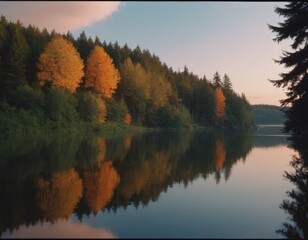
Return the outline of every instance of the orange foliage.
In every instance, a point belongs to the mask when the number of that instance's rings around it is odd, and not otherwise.
[[[218,86],[215,90],[215,115],[219,118],[223,117],[225,113],[225,97],[223,93],[221,88],[219,87]]]
[[[215,144],[215,165],[216,171],[220,171],[222,169],[224,161],[225,161],[226,153],[225,149],[225,145],[222,139],[216,139]]]
[[[112,161],[102,163],[99,170],[95,172],[89,171],[85,171],[83,175],[84,184],[85,192],[85,197],[87,200],[89,208],[95,213],[104,208],[109,201],[111,200],[114,190],[119,183],[120,182],[120,178],[116,171],[112,165]]]
[[[39,57],[38,72],[37,76],[40,84],[42,85],[47,82],[51,82],[54,87],[68,89],[70,92],[74,92],[79,85],[84,74],[83,70],[84,66],[79,54],[76,50],[71,42],[60,37],[56,37],[48,44],[43,52]]]
[[[114,65],[112,60],[102,47],[96,45],[89,57],[87,61],[87,65],[86,76],[85,87],[90,88],[90,89],[106,98],[111,98],[117,87],[117,85],[120,79],[120,76]]]
[[[124,120],[123,118],[124,122],[125,123],[129,125],[131,123],[132,119],[131,115],[128,113],[127,112],[124,116]]]
[[[70,170],[54,174],[53,174],[49,180],[40,177],[37,182],[37,193],[36,198],[38,206],[44,214],[47,220],[54,222],[53,221],[59,218],[68,218],[73,211],[75,207],[82,195],[82,181],[79,177],[78,173],[74,169],[70,169]]]
[[[123,143],[124,149],[128,151],[130,149],[132,141],[132,138],[130,137],[125,137],[127,138],[123,139]]]

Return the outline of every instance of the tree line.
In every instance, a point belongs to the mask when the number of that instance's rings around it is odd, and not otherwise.
[[[19,21],[15,23],[7,21],[5,17],[1,15],[0,22],[0,102],[1,122],[0,126],[4,129],[20,125],[27,127],[69,125],[73,123],[81,123],[102,124],[107,121],[156,127],[189,127],[195,124],[203,126],[213,126],[239,128],[246,128],[254,126],[254,122],[250,106],[244,94],[240,95],[233,91],[231,80],[225,73],[222,78],[217,71],[212,79],[202,78],[190,72],[186,66],[183,71],[175,71],[160,60],[158,56],[140,48],[131,49],[127,45],[121,46],[116,42],[112,43],[101,42],[97,36],[94,40],[82,32],[76,40],[69,31],[67,34],[60,34],[53,31],[49,32],[45,29],[41,30],[31,25],[24,27]]]

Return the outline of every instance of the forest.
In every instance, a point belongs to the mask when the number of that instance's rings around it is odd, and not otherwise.
[[[1,16],[0,23],[0,130],[10,132],[25,129],[54,129],[85,126],[98,127],[107,123],[130,124],[137,126],[172,128],[190,128],[194,126],[228,128],[250,128],[255,126],[251,107],[244,94],[240,95],[234,92],[231,81],[227,74],[221,75],[217,72],[209,79],[194,74],[185,66],[183,71],[175,71],[147,49],[141,50],[138,45],[134,50],[126,45],[122,46],[116,43],[102,41],[97,37],[93,39],[82,32],[76,40],[70,32],[64,34],[60,34],[53,31],[49,32],[45,29],[41,30],[34,26],[30,25],[26,27],[20,22],[10,22],[6,20],[5,16]]]

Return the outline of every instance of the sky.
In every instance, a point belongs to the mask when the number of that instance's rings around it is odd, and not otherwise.
[[[93,38],[97,35],[102,42],[118,42],[122,47],[126,42],[131,49],[139,45],[140,49],[147,49],[153,53],[169,66],[176,70],[183,71],[185,64],[190,71],[202,77],[205,75],[210,80],[216,71],[222,76],[226,74],[230,77],[234,91],[240,94],[244,93],[251,104],[267,104],[280,105],[279,100],[286,98],[284,90],[273,86],[269,79],[279,79],[279,74],[289,71],[273,61],[282,55],[283,50],[290,50],[290,42],[274,43],[275,34],[270,31],[267,24],[276,25],[284,19],[274,12],[276,6],[284,6],[285,3],[280,2],[96,2],[49,2],[0,2],[0,14],[4,15],[10,21],[20,20],[26,26],[32,24],[42,29],[46,27],[49,31],[53,29],[61,33],[69,31],[77,38],[82,31]]]

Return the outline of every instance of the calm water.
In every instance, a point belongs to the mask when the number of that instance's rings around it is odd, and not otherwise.
[[[293,185],[283,177],[284,171],[293,171],[289,164],[295,151],[287,147],[288,143],[279,126],[262,126],[255,134],[238,132],[158,132],[113,139],[105,139],[100,137],[64,136],[46,140],[0,139],[0,187],[2,191],[0,209],[0,237],[90,237],[94,238],[111,237],[129,238],[141,237],[262,238],[282,238],[276,232],[287,219],[287,215],[279,206]]]

